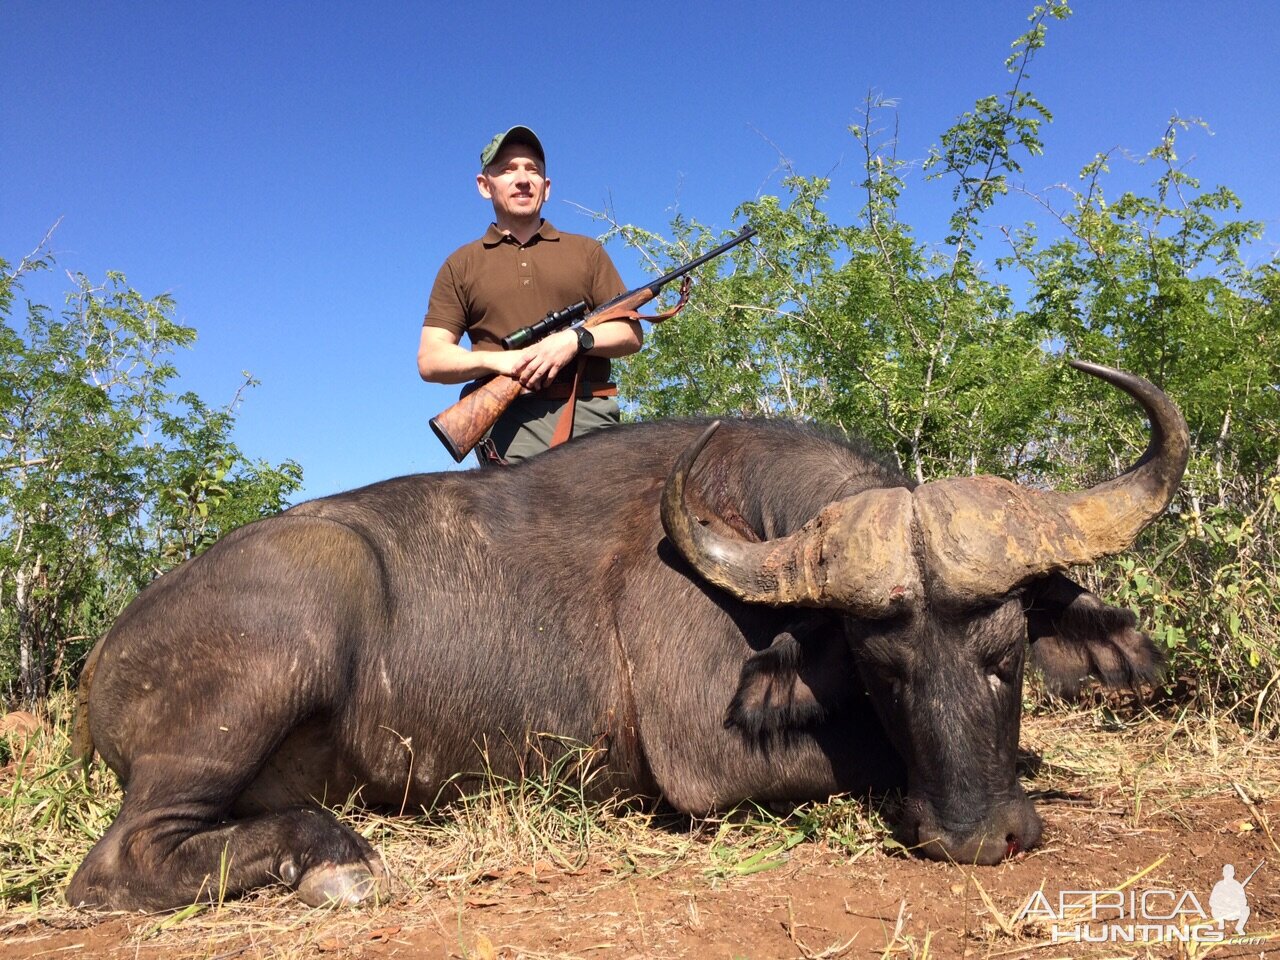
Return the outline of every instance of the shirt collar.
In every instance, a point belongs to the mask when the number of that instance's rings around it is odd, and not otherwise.
[[[507,241],[514,242],[514,238],[501,230],[492,222],[481,239],[483,245],[487,248],[496,246]],[[530,240],[530,244],[538,240],[555,241],[559,240],[561,235],[557,229],[547,220],[543,218],[538,229]]]

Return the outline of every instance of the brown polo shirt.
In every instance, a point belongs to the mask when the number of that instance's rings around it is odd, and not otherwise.
[[[475,350],[501,350],[501,338],[579,300],[586,300],[589,311],[625,292],[621,278],[601,245],[592,238],[559,231],[544,219],[537,233],[524,245],[492,224],[482,237],[458,249],[446,259],[433,285],[424,325],[446,329],[460,338],[465,332]],[[584,374],[587,381],[597,383],[608,381],[611,366],[607,358],[589,357]],[[574,364],[568,364],[557,380],[572,380]]]

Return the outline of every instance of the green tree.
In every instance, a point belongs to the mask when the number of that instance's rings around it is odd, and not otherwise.
[[[1015,471],[1037,450],[1035,438],[1048,379],[1033,318],[1015,313],[1007,288],[982,274],[972,255],[980,218],[1008,188],[1007,177],[1019,170],[1018,156],[1040,153],[1039,129],[1049,112],[1023,88],[1029,63],[1044,45],[1046,20],[1067,16],[1067,7],[1056,1],[1033,11],[1030,30],[1018,38],[1006,66],[1014,81],[1005,96],[985,98],[943,135],[928,164],[936,177],[952,179],[957,209],[941,249],[919,242],[898,214],[905,166],[878,127],[892,112],[892,104],[872,98],[852,132],[863,154],[862,207],[852,224],[837,225],[825,211],[831,182],[791,172],[784,182],[790,198],[763,197],[734,211],[760,231],[753,250],[736,252],[733,272],[704,275],[696,303],[671,325],[654,330],[651,348],[626,363],[621,377],[634,414],[643,417],[699,412],[799,416],[841,426],[892,451],[903,468],[920,480],[937,475],[1009,467],[1010,437],[1026,437],[1013,448]],[[702,225],[677,220],[671,243],[631,227],[614,227],[658,265],[684,259],[716,241]]]
[[[1210,698],[1235,705],[1252,704],[1254,722],[1280,726],[1280,708],[1270,693],[1280,672],[1280,476],[1280,318],[1276,309],[1277,273],[1275,262],[1250,269],[1242,253],[1261,233],[1261,224],[1239,217],[1241,201],[1225,187],[1206,190],[1178,163],[1177,137],[1198,124],[1175,118],[1144,162],[1158,171],[1148,195],[1128,191],[1109,199],[1103,189],[1111,158],[1100,155],[1080,173],[1081,188],[1066,191],[1066,202],[1055,206],[1041,196],[1055,235],[1044,242],[1035,223],[1010,234],[1010,254],[1001,265],[1026,271],[1031,287],[1023,313],[1050,336],[1054,347],[1142,374],[1176,398],[1192,435],[1192,456],[1175,509],[1178,520],[1148,531],[1140,551],[1108,568],[1117,597],[1130,604],[1174,655],[1174,669]],[[1143,426],[1115,393],[1097,391],[1091,404],[1074,403],[1073,421],[1054,445],[1054,462],[1084,481],[1116,471],[1121,451],[1140,445]]]
[[[159,571],[197,552],[230,527],[282,507],[301,481],[300,469],[290,461],[277,466],[248,461],[230,440],[234,409],[212,410],[188,393],[176,403],[169,389],[177,374],[170,358],[175,348],[193,343],[196,332],[173,321],[174,303],[166,294],[146,299],[115,272],[99,285],[78,274],[61,312],[27,301],[23,327],[13,326],[14,307],[24,274],[50,268],[52,261],[42,248],[13,267],[0,259],[0,675],[23,702],[35,703],[108,624],[133,594]]]

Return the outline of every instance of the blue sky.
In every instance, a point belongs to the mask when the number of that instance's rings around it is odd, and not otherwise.
[[[1008,88],[1002,63],[1032,4],[1005,0],[987,2],[599,3],[108,3],[9,0],[0,9],[0,256],[16,262],[61,218],[52,245],[61,267],[96,276],[117,268],[144,294],[173,293],[181,321],[198,328],[199,343],[177,357],[184,387],[219,405],[231,399],[244,369],[262,381],[244,401],[236,439],[248,456],[302,463],[309,497],[408,472],[454,468],[426,424],[457,392],[419,381],[413,356],[435,270],[452,249],[482,233],[491,213],[473,186],[479,149],[497,129],[526,122],[544,138],[554,193],[545,214],[564,229],[596,232],[574,202],[660,232],[676,212],[727,229],[738,202],[780,190],[780,155],[802,172],[832,175],[832,215],[848,220],[857,210],[855,144],[847,132],[869,90],[899,101],[899,157],[922,160],[943,130],[978,97]],[[1214,134],[1185,134],[1179,151],[1206,185],[1228,184],[1269,232],[1256,257],[1273,255],[1278,224],[1280,4],[1269,2],[1080,2],[1068,21],[1053,23],[1028,85],[1055,114],[1043,157],[1026,163],[1022,182],[1035,189],[1070,179],[1098,151],[1120,148],[1139,156],[1157,142],[1171,113],[1205,118]],[[950,190],[915,171],[904,204],[920,239],[941,239]],[[636,257],[620,247],[611,251],[629,287],[647,279]],[[26,293],[49,303],[64,286],[45,276]],[[993,210],[990,223],[1020,222],[1028,213],[1012,204]],[[1116,183],[1146,184],[1151,171],[1122,169]]]

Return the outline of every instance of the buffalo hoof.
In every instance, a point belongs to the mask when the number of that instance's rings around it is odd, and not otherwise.
[[[392,877],[380,861],[376,861],[372,868],[364,863],[324,864],[313,868],[306,873],[296,887],[296,893],[303,902],[314,907],[351,906],[389,903],[403,894],[403,886]]]

